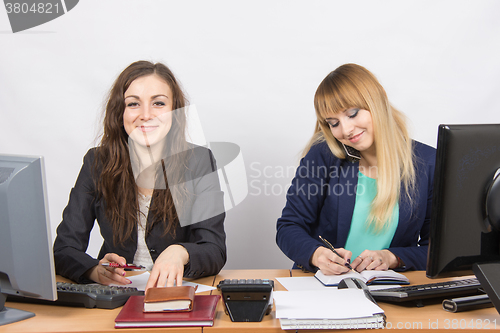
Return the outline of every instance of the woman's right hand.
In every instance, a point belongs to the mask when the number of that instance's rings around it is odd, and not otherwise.
[[[335,254],[334,252],[327,248],[321,246],[316,249],[311,258],[311,264],[317,267],[326,275],[337,275],[349,272],[350,270],[346,265],[350,260],[352,253],[349,251],[342,248],[338,248],[334,249],[342,256],[342,258]]]
[[[123,276],[125,276],[125,270],[121,268],[106,267],[101,264],[113,262],[122,265],[126,264],[125,258],[113,253],[108,253],[99,262],[99,264],[93,267],[86,272],[86,277],[98,283],[105,285],[115,284],[126,285],[132,282]]]

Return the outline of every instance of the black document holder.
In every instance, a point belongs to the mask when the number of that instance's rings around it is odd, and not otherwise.
[[[223,283],[218,286],[222,294],[226,312],[230,317],[233,322],[260,322],[263,318],[264,315],[270,313],[272,306],[271,294],[273,287],[271,284],[225,284]]]
[[[481,286],[488,295],[489,298],[495,307],[500,314],[500,262],[495,262],[491,263],[473,264],[473,270],[478,280],[481,284]]]

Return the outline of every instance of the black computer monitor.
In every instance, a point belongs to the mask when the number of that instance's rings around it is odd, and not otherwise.
[[[500,178],[498,172],[500,168],[500,124],[481,124],[477,125],[439,125],[431,220],[430,235],[426,273],[427,277],[433,278],[451,276],[460,276],[472,274],[472,265],[476,263],[500,261],[500,231],[490,226],[490,219],[497,218],[500,201],[498,185],[495,196],[491,190],[495,178],[500,185]],[[489,200],[489,211],[487,206]]]
[[[51,300],[57,300],[55,274],[46,191],[43,158],[39,157],[0,155],[0,325],[2,325],[32,317],[33,313],[5,307],[5,299],[8,294]]]

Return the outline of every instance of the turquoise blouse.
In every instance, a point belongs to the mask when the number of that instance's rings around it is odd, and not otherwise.
[[[397,228],[399,217],[399,205],[396,204],[393,211],[391,223],[378,233],[374,231],[373,227],[368,227],[366,222],[370,211],[372,202],[376,195],[377,191],[377,186],[376,179],[368,177],[359,172],[358,175],[358,182],[356,190],[356,196],[354,209],[350,228],[345,247],[348,250],[352,252],[352,260],[361,254],[365,250],[380,250],[389,248]]]

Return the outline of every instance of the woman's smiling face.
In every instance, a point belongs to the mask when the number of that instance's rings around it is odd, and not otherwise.
[[[123,122],[125,130],[132,140],[141,145],[146,146],[151,146],[159,142],[164,139],[170,130],[172,123],[172,93],[168,84],[157,75],[154,74],[140,77],[132,82],[124,94],[125,108],[123,116]]]
[[[361,152],[374,148],[374,132],[372,118],[370,111],[354,107],[352,107],[333,115],[330,116],[325,119],[328,123],[331,131],[334,137],[343,144],[354,148]]]

